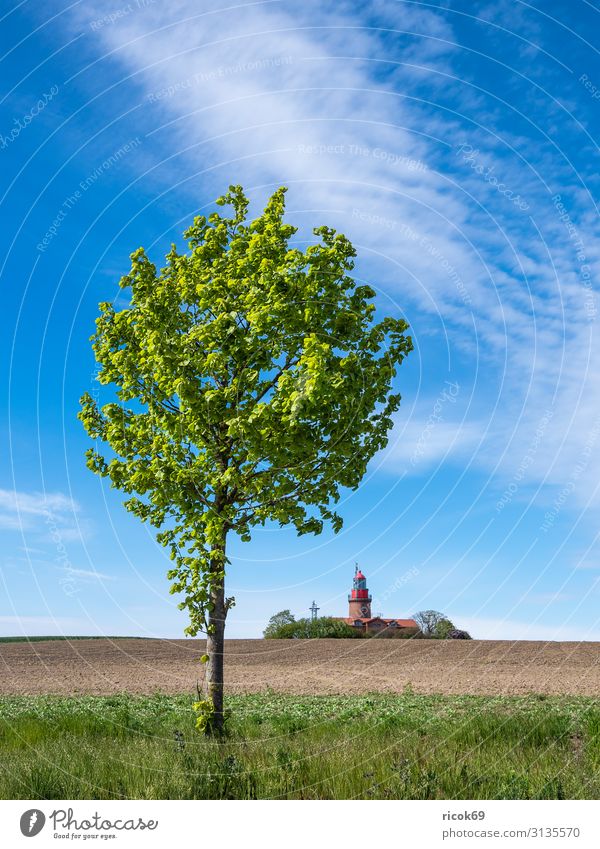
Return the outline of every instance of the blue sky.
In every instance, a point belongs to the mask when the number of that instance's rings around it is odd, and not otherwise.
[[[229,591],[238,601],[228,620],[229,636],[259,636],[270,614],[285,607],[303,616],[314,598],[324,613],[344,615],[355,560],[366,573],[376,612],[404,617],[423,607],[440,609],[480,638],[600,639],[600,545],[598,534],[600,463],[598,149],[600,74],[598,13],[589,2],[387,2],[322,4],[317,2],[198,3],[149,0],[2,4],[2,96],[0,122],[4,387],[0,492],[1,575],[0,634],[99,633],[180,636],[187,621],[168,592],[167,557],[148,529],[121,508],[121,497],[85,468],[86,437],[76,418],[80,394],[94,390],[94,360],[88,343],[99,301],[115,298],[131,252],[143,244],[157,264],[194,215],[207,210],[230,183],[243,183],[257,211],[275,187],[286,184],[289,216],[305,243],[323,222],[346,233],[359,250],[356,274],[376,288],[379,314],[406,315],[416,348],[397,376],[403,399],[388,448],[372,461],[362,488],[343,497],[344,531],[297,539],[291,529],[264,528],[248,544],[232,543]]]

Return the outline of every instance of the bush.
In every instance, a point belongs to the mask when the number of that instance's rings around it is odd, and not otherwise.
[[[445,638],[448,639],[457,639],[468,640],[473,639],[467,631],[456,629],[451,629],[447,634]]]
[[[280,627],[268,628],[264,633],[266,639],[287,639],[300,638],[304,639],[315,638],[359,638],[363,636],[361,631],[338,619],[330,617],[321,617],[314,620],[304,618],[294,621],[281,624]]]

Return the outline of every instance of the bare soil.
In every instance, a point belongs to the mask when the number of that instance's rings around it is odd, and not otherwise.
[[[407,686],[420,693],[497,695],[526,693],[600,695],[600,643],[483,641],[325,640],[226,640],[225,674],[229,693],[257,692],[267,688],[293,694],[352,694],[372,692],[402,692]],[[204,651],[204,640],[112,639],[0,644],[0,694],[111,694],[115,693],[150,694],[156,692],[176,693],[194,690],[204,668],[199,660]]]

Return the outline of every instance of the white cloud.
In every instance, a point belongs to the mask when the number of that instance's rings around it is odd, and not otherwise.
[[[0,529],[20,531],[34,536],[36,543],[51,543],[55,545],[71,542],[84,542],[91,537],[93,530],[92,522],[81,515],[81,507],[74,499],[60,492],[25,492],[13,490],[0,489]],[[24,547],[26,552],[40,552],[39,548]]]
[[[63,521],[79,512],[80,507],[73,499],[60,493],[20,492],[13,490],[0,489],[0,527],[7,529],[24,529],[34,527],[41,527],[41,520],[47,523],[53,520]]]
[[[77,512],[80,508],[74,500],[60,493],[27,493],[0,489],[0,510],[16,512],[31,515],[45,515],[49,512]]]
[[[428,426],[423,424],[424,419],[413,418],[404,428],[400,427],[397,439],[390,446],[381,462],[382,467],[387,471],[404,471],[410,474],[422,474],[425,469],[444,462],[462,460],[471,455],[483,436],[477,423],[467,422],[442,421]]]
[[[61,542],[85,542],[90,539],[93,533],[93,527],[92,522],[86,519],[79,519],[76,525],[70,526],[61,525],[51,529],[50,535],[48,539],[54,542],[58,542],[59,537]]]
[[[46,553],[43,549],[27,546],[19,546],[19,549],[23,551],[27,555],[27,559],[29,559],[30,555],[38,555],[40,554],[45,555]]]
[[[189,2],[150,5],[94,30],[100,48],[125,70],[127,99],[132,85],[138,90],[147,142],[165,153],[159,176],[167,189],[177,184],[180,196],[208,198],[230,182],[243,182],[258,205],[274,185],[288,183],[290,218],[300,225],[321,220],[344,230],[357,246],[363,259],[359,269],[380,287],[383,307],[407,314],[427,368],[428,332],[447,341],[449,359],[472,367],[470,391],[479,403],[465,407],[466,421],[446,421],[431,433],[422,459],[428,467],[447,456],[473,451],[473,461],[493,473],[500,486],[511,478],[530,445],[542,413],[550,406],[554,415],[527,469],[521,490],[544,483],[560,487],[573,476],[597,418],[596,376],[600,371],[600,342],[594,333],[595,297],[583,284],[583,264],[597,277],[600,254],[598,223],[584,186],[556,150],[507,131],[500,137],[495,130],[498,103],[461,78],[453,32],[445,17],[430,10],[377,2],[368,12],[348,3],[327,10],[315,2],[202,9]],[[599,501],[600,451],[591,451],[572,491],[568,507]],[[391,456],[400,461],[410,458],[421,433],[426,407],[418,397],[408,421],[403,407],[404,431]],[[577,259],[576,243],[547,188],[563,193],[565,208],[584,247],[585,262]],[[77,26],[86,28],[111,10],[109,3],[89,3],[80,11]],[[436,88],[452,93],[456,114],[424,103]],[[467,143],[497,182],[481,174],[456,149]],[[539,89],[534,89],[535,106],[558,114],[562,109]],[[527,202],[527,211],[519,210],[498,184]],[[377,26],[395,30],[387,39]],[[479,127],[468,119],[474,108]],[[186,221],[196,210],[194,205],[184,213]]]
[[[78,579],[84,581],[108,581],[117,580],[116,576],[110,575],[94,570],[89,570],[67,567],[62,570],[71,578],[76,580]]]

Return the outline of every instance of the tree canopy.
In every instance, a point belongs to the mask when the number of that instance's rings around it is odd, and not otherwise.
[[[295,622],[296,621],[294,616],[289,609],[285,609],[271,616],[267,625],[262,635],[266,638],[274,637],[280,628]]]
[[[427,637],[432,637],[436,636],[436,629],[440,623],[450,622],[445,614],[435,610],[424,610],[414,614],[414,619],[423,635]],[[444,625],[439,626],[443,629]],[[449,624],[453,627],[451,623]]]

